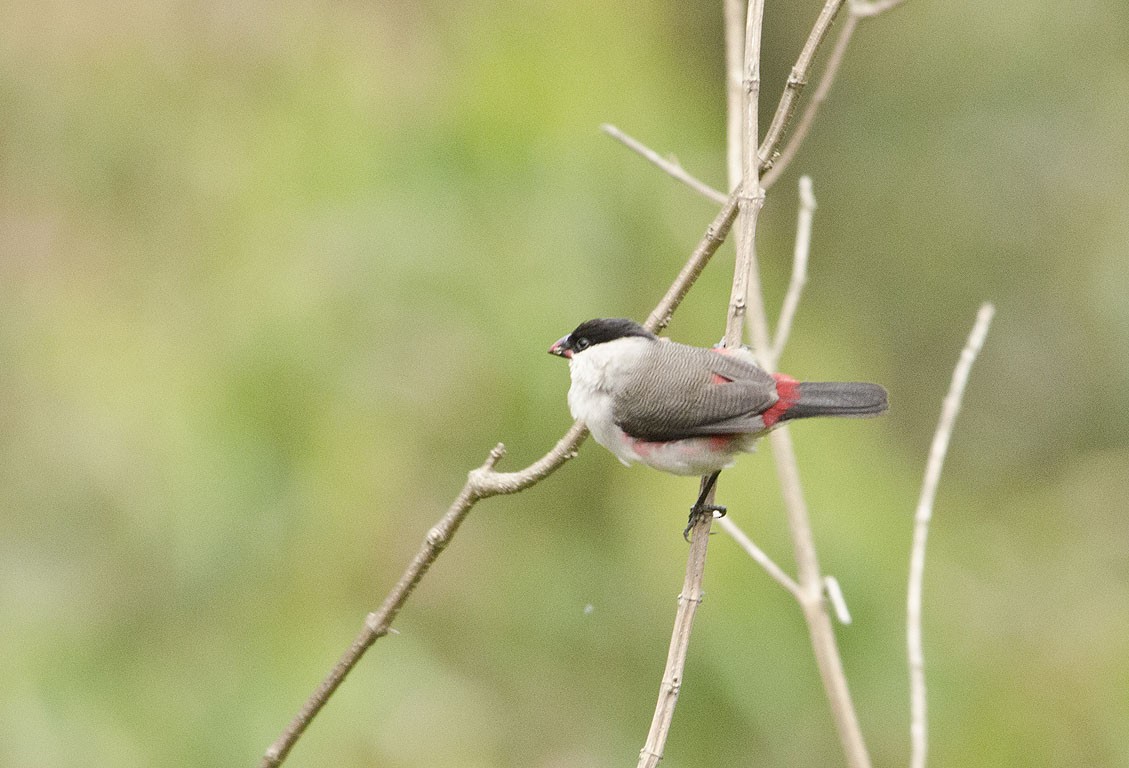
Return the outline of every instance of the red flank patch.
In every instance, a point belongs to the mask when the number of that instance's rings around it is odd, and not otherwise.
[[[784,374],[772,374],[777,383],[777,389],[778,401],[761,415],[766,428],[773,427],[800,398],[799,385],[798,381]]]

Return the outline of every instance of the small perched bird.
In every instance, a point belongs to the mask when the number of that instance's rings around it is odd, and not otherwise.
[[[595,440],[627,465],[638,461],[666,473],[710,476],[691,512],[691,525],[696,515],[725,509],[704,503],[721,470],[732,465],[738,453],[752,451],[756,440],[776,426],[791,420],[816,416],[876,416],[888,408],[885,388],[871,383],[801,382],[782,374],[770,374],[758,366],[748,349],[701,348],[664,340],[630,319],[600,319],[588,320],[552,345],[548,352],[570,360],[571,383],[567,401],[573,418],[584,422]]]

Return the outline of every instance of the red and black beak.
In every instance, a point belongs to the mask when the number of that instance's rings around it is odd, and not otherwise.
[[[573,355],[573,350],[569,342],[569,336],[565,336],[560,339],[551,346],[548,351],[551,354],[567,359],[571,359]]]

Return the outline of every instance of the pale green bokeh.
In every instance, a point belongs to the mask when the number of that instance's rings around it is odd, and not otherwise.
[[[511,469],[540,456],[567,426],[565,367],[544,350],[583,318],[649,312],[716,210],[600,134],[611,121],[719,187],[725,179],[720,4],[19,2],[4,5],[0,47],[0,766],[254,765],[389,588],[472,468],[502,439]],[[856,623],[839,631],[844,660],[876,765],[904,764],[908,740],[903,604],[912,511],[941,397],[979,302],[994,300],[998,319],[974,373],[937,504],[925,591],[932,748],[937,766],[1117,766],[1129,763],[1129,221],[1124,210],[1129,172],[1129,13],[1121,3],[909,3],[864,26],[805,150],[769,197],[759,242],[768,300],[776,308],[788,273],[798,173],[813,175],[818,203],[809,285],[783,365],[800,377],[875,379],[890,387],[892,411],[880,421],[799,424],[794,431],[824,567],[843,583]],[[633,761],[649,723],[685,560],[681,529],[694,483],[622,466],[590,444],[575,461],[531,491],[480,505],[400,616],[312,728],[292,758],[303,766],[605,766]],[[665,765],[836,765],[841,760],[800,617],[784,593],[718,535]],[[791,551],[767,448],[724,476],[721,490],[734,518],[786,567]],[[671,336],[706,345],[721,336],[732,261],[726,246],[676,318]],[[765,99],[774,100],[819,4],[767,8]]]

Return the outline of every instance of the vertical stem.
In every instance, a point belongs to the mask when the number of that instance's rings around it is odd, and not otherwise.
[[[925,768],[927,756],[927,706],[921,621],[923,583],[927,538],[936,494],[954,424],[962,403],[964,390],[973,364],[985,340],[994,312],[993,304],[985,303],[980,308],[976,321],[952,375],[950,388],[944,400],[938,425],[932,441],[921,492],[916,512],[907,591],[907,646],[911,694],[911,768]]]
[[[822,598],[822,578],[793,445],[787,428],[780,428],[769,435],[787,513],[797,564],[797,578],[802,596],[800,603],[807,623],[813,651],[848,765],[852,768],[869,768],[870,761],[851,697],[829,614]]]
[[[744,52],[745,56],[743,80],[744,96],[742,146],[742,178],[739,199],[739,213],[736,230],[736,261],[725,334],[725,347],[740,347],[743,327],[749,301],[761,301],[759,279],[756,268],[755,235],[759,214],[764,198],[759,182],[758,131],[761,37],[763,22],[764,0],[749,0],[746,19]],[[758,344],[758,349],[768,349],[766,335],[764,347]]]
[[[870,768],[870,761],[847,685],[830,618],[822,598],[822,577],[800,480],[798,466],[789,433],[785,427],[772,432],[770,438],[793,541],[802,607],[814,653],[837,730],[850,768]],[[758,129],[758,102],[760,83],[760,47],[764,0],[749,0],[745,48],[745,125],[742,154],[743,176],[740,198],[740,212],[736,228],[737,261],[725,339],[727,347],[740,344],[742,326],[747,316],[755,354],[766,366],[772,359],[773,349],[756,261],[755,236],[757,218],[765,196],[759,182]],[[828,2],[824,9],[837,8],[838,3]]]
[[[742,180],[744,129],[744,89],[743,80],[744,66],[745,8],[743,0],[724,0],[725,60],[726,68],[727,124],[727,171],[729,192],[736,191]]]
[[[807,267],[809,258],[813,220],[816,202],[812,189],[811,177],[805,175],[799,179],[799,203],[791,280],[781,308],[772,349],[772,361],[766,361],[773,369],[777,365],[787,343],[803,289],[807,279]]]
[[[712,519],[711,515],[701,515],[695,523],[692,532],[683,588],[678,598],[678,607],[666,664],[652,723],[638,761],[637,768],[655,768],[661,760],[680,690],[691,631],[696,611],[702,600],[703,594],[702,587],[709,536]]]

